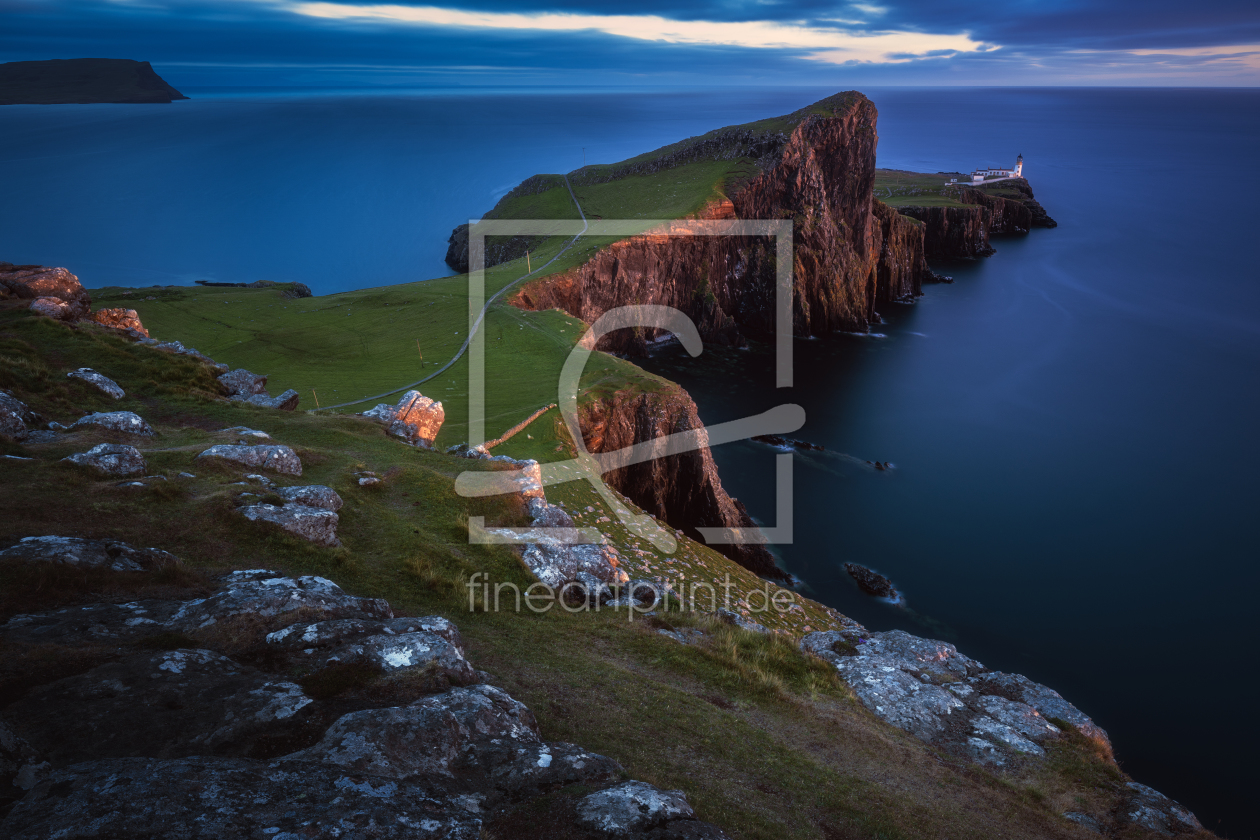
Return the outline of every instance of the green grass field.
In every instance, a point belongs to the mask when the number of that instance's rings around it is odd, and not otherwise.
[[[967,177],[959,173],[916,173],[900,170],[876,169],[874,196],[884,203],[894,207],[903,206],[965,206],[956,198],[956,190],[945,185],[953,177],[962,181]]]

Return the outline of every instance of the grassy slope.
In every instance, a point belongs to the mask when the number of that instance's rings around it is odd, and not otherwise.
[[[104,408],[105,400],[80,383],[64,380],[64,370],[86,364],[116,378],[135,396],[114,407],[135,409],[160,425],[149,459],[153,470],[170,474],[190,468],[199,478],[131,492],[48,462],[95,442],[93,435],[43,447],[0,447],[40,458],[39,463],[0,462],[17,507],[0,527],[0,538],[61,531],[160,545],[205,568],[273,566],[292,572],[320,572],[361,593],[384,596],[411,613],[445,613],[463,628],[474,661],[533,708],[549,738],[571,740],[616,757],[638,778],[686,790],[700,813],[740,837],[1083,837],[1058,816],[1107,772],[1080,748],[1065,749],[1060,763],[1070,774],[1038,772],[1015,783],[936,759],[934,751],[867,714],[830,670],[797,654],[791,639],[768,639],[708,624],[702,615],[669,615],[672,624],[700,624],[712,633],[709,645],[687,649],[622,616],[469,614],[461,581],[473,570],[524,583],[526,574],[508,548],[467,544],[466,516],[484,514],[491,523],[511,524],[520,513],[501,500],[470,502],[453,495],[454,475],[481,465],[404,447],[372,423],[349,417],[278,413],[198,398],[214,386],[194,363],[86,330],[73,330],[10,311],[0,321],[0,387],[14,388],[55,419],[66,420],[83,407]],[[451,357],[467,330],[466,277],[456,277],[291,301],[273,289],[95,290],[96,304],[135,307],[155,338],[180,340],[226,363],[270,374],[272,394],[291,386],[301,391],[303,407],[346,401],[405,385]],[[325,483],[343,493],[342,550],[317,549],[233,513],[236,475],[193,467],[192,457],[206,445],[228,439],[212,429],[247,424],[301,449],[308,470],[300,483]],[[500,304],[486,318],[488,435],[494,437],[555,398],[556,375],[583,325],[560,312],[528,313]],[[751,171],[751,160],[696,164],[576,189],[591,218],[670,218],[693,212]],[[588,487],[575,483],[548,488],[548,498],[607,533],[633,575],[648,571],[712,580],[730,574],[744,595],[759,582],[707,547],[684,540],[676,557],[662,557],[620,527]],[[448,419],[437,442],[444,447],[467,437],[467,364],[462,361],[420,390],[445,402]],[[570,457],[573,448],[552,410],[495,452],[549,461]],[[596,353],[583,380],[584,389],[655,389],[664,383],[626,362]],[[572,218],[567,192],[557,188],[535,196],[511,199],[497,216]],[[804,601],[804,612],[760,620],[795,637],[831,618],[821,606]],[[488,271],[488,295],[526,273],[519,259]],[[606,242],[585,239],[547,270],[559,271],[582,262]],[[360,489],[350,475],[365,467],[390,476],[380,488]],[[553,239],[532,254],[535,266],[557,252],[562,241]]]
[[[960,173],[916,173],[900,170],[877,169],[874,192],[876,198],[891,206],[965,206],[950,194],[955,192],[944,185],[951,177],[964,178]]]
[[[520,511],[506,500],[463,500],[451,491],[458,471],[489,466],[406,447],[364,419],[266,411],[213,399],[208,369],[190,360],[128,343],[94,328],[70,329],[9,306],[0,310],[0,385],[30,402],[33,408],[63,422],[85,409],[128,409],[142,412],[160,433],[142,444],[153,473],[169,477],[142,490],[121,488],[57,461],[111,436],[85,432],[43,445],[0,444],[2,452],[36,458],[32,461],[0,460],[7,501],[0,540],[40,533],[71,533],[158,546],[182,555],[195,572],[264,566],[331,577],[353,592],[389,598],[404,614],[444,614],[460,624],[474,662],[535,711],[549,739],[574,741],[617,758],[634,777],[687,791],[701,816],[744,838],[924,837],[1084,837],[1056,814],[1087,790],[1069,790],[1061,779],[1040,771],[1017,784],[936,759],[932,750],[867,714],[827,665],[799,656],[790,637],[763,637],[712,624],[701,615],[672,614],[657,620],[676,626],[699,625],[711,634],[706,646],[683,647],[622,614],[529,614],[469,612],[462,580],[474,570],[523,585],[527,575],[507,547],[468,545],[464,522],[470,512],[507,525],[520,521]],[[209,444],[234,440],[216,429],[247,423],[299,449],[306,469],[301,479],[281,483],[325,483],[342,494],[341,549],[318,549],[266,525],[248,522],[233,511],[241,472],[198,464],[194,455]],[[76,587],[53,586],[26,568],[0,568],[0,616],[73,600]],[[686,542],[675,565],[693,575],[739,570],[705,547]],[[116,404],[64,373],[85,364],[116,378],[130,395]],[[606,513],[591,492],[571,484],[548,494],[591,521]],[[82,670],[93,662],[24,662],[16,673]],[[1105,772],[1080,750],[1061,759],[1080,777]],[[0,702],[23,689],[13,670],[1,668]],[[377,488],[360,488],[352,472],[367,468],[387,477]],[[827,618],[810,605],[794,631]],[[634,557],[629,536],[610,528],[624,554]],[[97,583],[92,588],[124,600],[137,595]]]

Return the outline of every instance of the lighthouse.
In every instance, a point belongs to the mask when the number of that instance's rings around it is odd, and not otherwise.
[[[1022,177],[1023,158],[1022,153],[1017,156],[1016,165],[1012,173],[1014,177]]]

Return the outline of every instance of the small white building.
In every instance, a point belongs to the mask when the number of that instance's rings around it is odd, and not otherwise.
[[[990,168],[978,169],[971,173],[973,182],[997,178],[1017,178],[1022,177],[1022,170],[1023,162],[1022,153],[1017,157],[1015,167],[1011,169]]]

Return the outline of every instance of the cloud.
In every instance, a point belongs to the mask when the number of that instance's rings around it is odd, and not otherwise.
[[[331,2],[296,2],[283,7],[297,15],[328,20],[521,32],[595,32],[637,40],[677,44],[802,51],[817,61],[838,64],[857,62],[882,63],[906,62],[931,54],[939,55],[979,51],[984,46],[966,34],[943,34],[908,31],[857,32],[808,24],[762,20],[733,21],[676,20],[654,15],[608,15],[569,13],[524,13],[475,11],[427,6],[385,5],[359,5]],[[878,7],[864,6],[863,11],[876,11]]]

